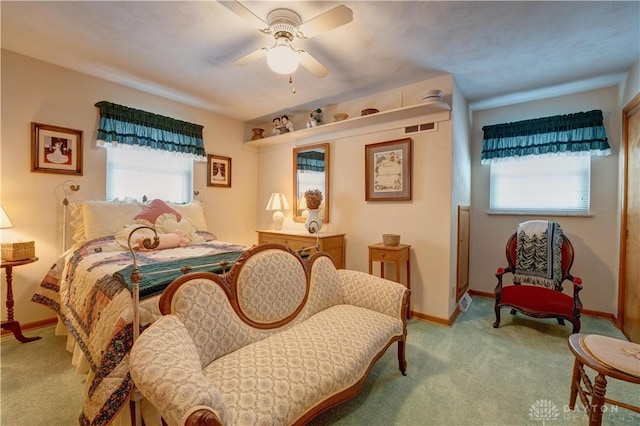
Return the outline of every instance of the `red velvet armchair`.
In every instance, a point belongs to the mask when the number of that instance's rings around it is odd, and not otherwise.
[[[572,276],[570,271],[574,258],[574,252],[572,244],[566,236],[562,235],[563,240],[561,250],[561,267],[562,277],[559,285],[555,289],[525,284],[516,284],[503,286],[503,274],[515,272],[517,235],[515,232],[509,239],[506,245],[506,255],[509,267],[497,269],[496,275],[498,283],[495,289],[495,310],[496,320],[493,324],[494,329],[500,326],[500,310],[504,307],[510,307],[512,315],[518,311],[529,316],[539,318],[556,318],[560,325],[564,325],[564,320],[570,321],[573,325],[572,333],[578,333],[581,327],[580,320],[582,304],[579,298],[579,293],[582,289],[582,278]],[[573,288],[573,296],[563,293],[562,284],[566,280],[571,281]]]

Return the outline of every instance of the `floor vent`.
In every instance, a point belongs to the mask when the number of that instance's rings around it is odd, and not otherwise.
[[[436,130],[436,124],[435,122],[431,122],[429,123],[419,124],[405,127],[405,134],[412,133],[421,132],[432,131]]]

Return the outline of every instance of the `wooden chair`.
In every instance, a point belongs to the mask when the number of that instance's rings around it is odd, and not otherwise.
[[[494,329],[500,326],[500,310],[504,307],[512,308],[511,313],[514,314],[518,311],[529,316],[539,318],[556,318],[560,325],[564,325],[564,320],[570,321],[573,325],[572,333],[578,333],[580,329],[580,317],[582,309],[582,304],[579,298],[579,293],[582,289],[582,278],[572,276],[570,271],[574,258],[574,250],[571,242],[566,236],[562,234],[561,263],[562,277],[558,286],[554,289],[535,285],[523,284],[516,284],[503,286],[503,275],[507,273],[513,274],[516,269],[516,252],[517,236],[515,232],[509,239],[506,245],[506,255],[509,267],[498,269],[495,275],[498,279],[498,283],[495,289],[495,310],[496,320],[493,324]],[[573,296],[563,293],[562,285],[565,280],[569,280],[573,286]]]

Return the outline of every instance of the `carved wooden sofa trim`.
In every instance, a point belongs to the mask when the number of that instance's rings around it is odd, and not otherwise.
[[[162,317],[143,332],[131,351],[130,368],[133,380],[140,391],[158,410],[169,425],[303,424],[322,412],[356,395],[363,385],[374,364],[394,342],[398,342],[398,358],[400,373],[405,374],[406,312],[409,292],[403,285],[358,271],[336,270],[329,256],[320,252],[305,260],[282,244],[263,244],[249,249],[227,274],[194,273],[179,278],[168,287],[161,299]]]

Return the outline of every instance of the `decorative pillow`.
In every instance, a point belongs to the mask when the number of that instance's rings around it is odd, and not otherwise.
[[[204,210],[201,203],[196,201],[196,202],[189,203],[183,204],[169,203],[169,206],[180,213],[183,218],[187,218],[191,220],[195,225],[197,231],[208,231],[207,223],[205,219]]]
[[[133,230],[141,226],[141,224],[137,223],[132,223],[121,228],[114,236],[116,242],[120,244],[123,248],[128,249],[128,242],[129,236]],[[154,235],[155,235],[152,229],[144,228],[137,230],[131,240],[132,248],[137,248],[137,243],[145,238],[149,238],[153,239]]]
[[[189,218],[184,218],[179,221],[174,214],[163,214],[156,219],[155,228],[158,233],[180,233],[185,240],[190,244],[203,242],[204,238],[198,235],[197,236],[195,224]]]
[[[170,234],[175,234],[180,237],[180,241],[178,245],[171,244],[171,248],[181,246],[205,242],[206,240],[203,236],[196,233],[196,228],[194,224],[190,219],[182,217],[182,220],[178,220],[176,215],[171,213],[160,214],[154,223],[150,223],[148,220],[139,218],[132,220],[129,224],[125,225],[114,235],[116,240],[123,248],[128,249],[129,234],[142,225],[153,227],[161,239],[161,248],[170,248],[169,246],[165,247],[162,240],[167,238],[171,239],[175,237],[161,237],[161,235]],[[148,228],[142,228],[137,231],[131,240],[132,248],[136,249],[142,246],[139,243],[145,238],[153,238],[154,234],[153,230]]]
[[[187,245],[182,236],[179,232],[175,232],[177,233],[158,234],[159,244],[156,248],[152,249],[146,249],[143,245],[143,240],[147,237],[141,237],[138,239],[136,247],[142,251],[157,250],[180,247]]]
[[[163,201],[159,199],[154,199],[151,203],[146,206],[140,213],[135,216],[135,220],[145,220],[151,223],[155,223],[157,219],[160,215],[169,213],[173,214],[177,217],[178,223],[182,217],[180,213],[168,205]]]

